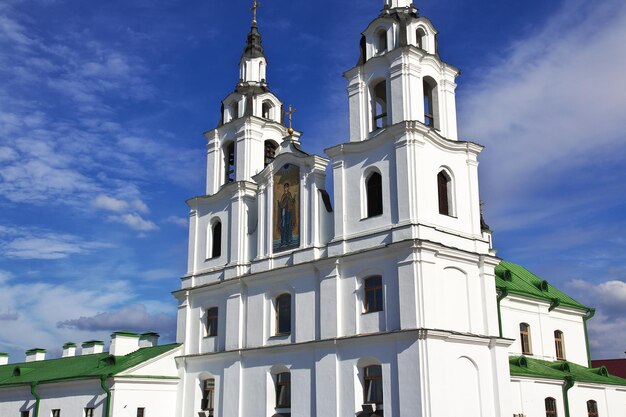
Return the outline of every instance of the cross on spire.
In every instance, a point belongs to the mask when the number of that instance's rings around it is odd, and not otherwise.
[[[252,24],[256,26],[257,24],[257,10],[260,6],[261,5],[257,0],[253,0],[253,5],[251,9],[253,12],[253,17]]]
[[[290,104],[287,111],[283,110],[284,116],[288,116],[289,126],[288,130],[289,134],[293,134],[294,130],[292,126],[293,120],[293,114],[298,110],[295,108],[293,108],[291,104]]]

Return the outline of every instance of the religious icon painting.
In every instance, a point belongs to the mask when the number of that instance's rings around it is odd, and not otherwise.
[[[274,224],[272,236],[273,238],[273,252],[275,253],[299,247],[300,243],[300,168],[296,165],[290,164],[286,164],[274,174],[274,191],[273,212]]]

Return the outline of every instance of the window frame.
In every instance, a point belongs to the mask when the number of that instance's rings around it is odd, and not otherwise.
[[[291,409],[291,373],[288,371],[276,373],[274,378],[275,386],[275,409]],[[286,399],[285,403],[281,401]]]
[[[383,215],[384,213],[383,183],[382,174],[377,170],[373,170],[366,175],[364,184],[365,192],[365,218],[371,218]],[[378,179],[378,184],[373,184],[372,182],[376,176]]]
[[[589,400],[585,403],[587,404],[587,411],[588,417],[599,417],[599,410],[598,412],[597,402],[594,400]]]
[[[137,407],[136,417],[145,417],[145,407]]]
[[[450,217],[454,217],[453,198],[453,182],[451,173],[446,169],[440,169],[437,175],[437,183],[438,205],[438,214]]]
[[[205,337],[214,337],[218,336],[219,324],[219,307],[211,307],[206,310],[205,333]]]
[[[546,397],[544,401],[546,417],[558,417],[558,411],[557,406],[556,399],[552,397]]]
[[[519,326],[520,336],[520,341],[522,353],[524,355],[532,355],[532,347],[531,330],[531,326],[527,323],[522,322]],[[525,326],[525,329],[522,327]]]
[[[201,405],[201,409],[204,411],[214,411],[215,389],[215,378],[207,378],[202,381],[202,398],[203,402],[206,401],[206,409]]]
[[[209,259],[216,259],[221,257],[222,253],[222,231],[223,233],[222,223],[220,219],[216,219],[218,220],[213,221],[210,227],[211,238],[210,245],[210,255]]]
[[[377,405],[384,404],[383,374],[383,372],[381,365],[374,364],[362,368],[363,374],[363,404],[375,404]],[[377,373],[373,375],[368,375],[372,370],[377,370]],[[374,389],[372,391],[372,384]]]
[[[224,144],[224,160],[225,184],[231,183],[236,181],[236,146],[234,140]]]
[[[363,308],[364,314],[384,311],[384,287],[383,280],[381,275],[373,275],[369,276],[363,280]],[[375,301],[374,306],[370,305],[370,293],[374,293],[374,297],[373,297]],[[373,283],[374,280],[379,281],[379,283]]]
[[[564,343],[564,333],[560,330],[555,330],[554,333],[555,349],[556,355],[556,359],[559,360],[566,360],[566,355]]]
[[[94,408],[92,407],[85,407],[84,410],[84,417],[94,417]]]
[[[275,297],[274,301],[275,323],[275,336],[287,336],[291,334],[292,330],[292,308],[291,304],[292,300],[292,296],[291,293],[282,293]],[[287,329],[282,328],[281,323],[281,318],[288,318],[289,325]]]
[[[278,145],[272,140],[266,140],[264,143],[264,167],[268,166],[268,165],[274,161],[276,154],[277,149],[278,151]]]
[[[51,417],[61,417],[61,409],[52,409],[51,412]]]
[[[388,116],[389,112],[388,97],[387,99],[388,92],[387,79],[383,79],[371,84],[370,90],[371,102],[371,116],[372,120],[370,128],[370,132],[376,132],[387,127],[389,124],[389,120]],[[377,110],[377,104],[381,107],[380,114]],[[383,91],[378,91],[381,86],[383,87]]]

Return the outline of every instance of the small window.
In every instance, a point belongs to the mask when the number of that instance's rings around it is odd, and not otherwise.
[[[364,279],[364,307],[365,313],[383,311],[384,307],[383,302],[383,295],[382,276],[375,276]]]
[[[59,409],[52,409],[51,412],[52,417],[61,417],[61,410]]]
[[[587,407],[588,417],[598,417],[599,415],[597,406],[597,402],[593,400],[589,400],[588,402],[587,400]]]
[[[84,411],[84,417],[94,417],[94,408],[85,408]]]
[[[29,411],[21,411],[20,416],[23,417],[29,417],[30,413]]]
[[[416,31],[416,44],[419,49],[425,50],[426,36],[424,29],[420,28],[419,27]]]
[[[564,346],[564,336],[562,331],[558,330],[554,332],[555,344],[556,354],[557,360],[564,360],[566,359]]]
[[[273,119],[273,106],[271,102],[269,101],[264,101],[262,104],[262,117],[265,119]]]
[[[220,221],[218,221],[212,226],[211,235],[212,233],[211,248],[211,258],[217,258],[221,256],[221,251],[222,241],[221,237],[222,233],[222,226]]]
[[[291,386],[290,373],[288,372],[283,372],[276,375],[276,408],[291,408]]]
[[[266,166],[270,164],[275,158],[277,147],[276,143],[270,140],[266,141],[265,142],[265,161],[264,166]]]
[[[236,173],[235,170],[235,165],[236,161],[235,156],[235,144],[232,142],[225,146],[225,171],[226,183],[234,182]]]
[[[557,417],[557,411],[556,400],[553,398],[549,397],[545,399],[545,403],[546,417]]]
[[[367,212],[366,217],[368,218],[384,214],[383,213],[382,179],[381,173],[373,172],[366,180],[366,194]]]
[[[215,378],[209,378],[204,380],[202,384],[202,398],[201,409],[204,411],[213,411],[214,407],[214,400],[215,382]]]
[[[437,177],[438,191],[438,197],[439,213],[443,215],[452,216],[450,204],[451,190],[451,177],[443,170],[438,173]]]
[[[387,33],[385,30],[381,30],[377,35],[377,54],[381,54],[387,51],[388,47],[387,37]]]
[[[141,407],[140,406],[137,410],[136,416],[139,417],[145,417],[145,408]]]
[[[287,335],[291,333],[291,294],[282,294],[276,298],[276,335]]]
[[[427,126],[438,129],[439,128],[438,119],[438,103],[437,84],[433,78],[429,77],[425,77],[423,81],[424,103],[424,122]]]
[[[239,116],[239,103],[236,101],[235,101],[231,104],[230,109],[231,120],[234,120],[238,118]]]
[[[372,101],[372,132],[383,128],[387,126],[388,117],[387,104],[387,91],[386,80],[383,80],[374,85],[371,91]]]
[[[373,365],[364,368],[364,404],[383,404],[382,368],[381,365]]]
[[[520,323],[520,338],[523,355],[532,355],[531,345],[530,330],[530,326],[526,323]]]
[[[206,325],[206,333],[207,337],[212,337],[217,336],[218,328],[218,307],[214,307],[207,310]]]

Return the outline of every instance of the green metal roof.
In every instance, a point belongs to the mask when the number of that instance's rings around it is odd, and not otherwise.
[[[569,376],[575,380],[573,381],[626,386],[626,379],[609,374],[605,367],[597,368],[588,368],[580,365],[565,361],[550,362],[541,360],[526,356],[513,356],[509,358],[510,372],[512,376],[521,376],[537,378],[544,378],[558,380],[564,380]]]
[[[556,305],[571,307],[583,310],[589,310],[589,308],[559,290],[521,266],[510,262],[503,261],[495,268],[496,276],[496,287],[499,289],[506,289],[510,294],[514,294],[542,300],[552,303],[559,303]]]
[[[98,378],[112,376],[124,371],[172,350],[180,346],[180,344],[169,344],[159,346],[143,348],[124,356],[113,356],[108,353],[91,354],[55,359],[12,364],[0,366],[0,387],[18,385],[28,385],[35,382],[41,383],[65,380]]]

